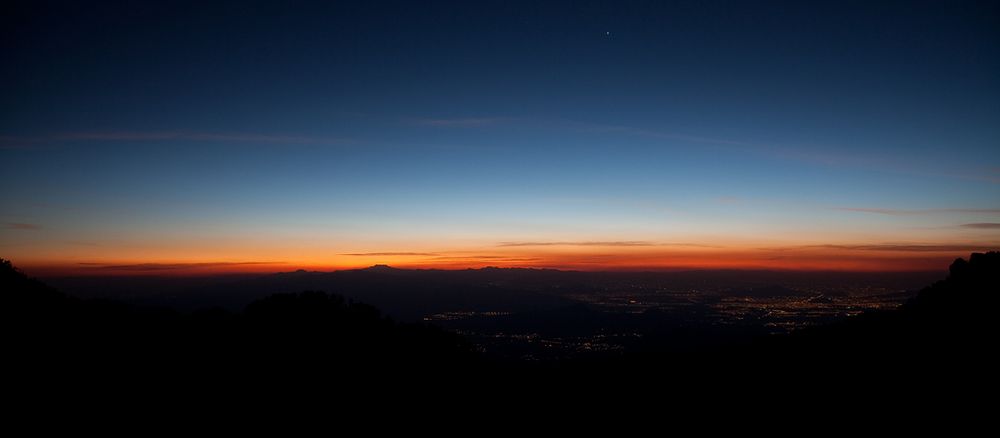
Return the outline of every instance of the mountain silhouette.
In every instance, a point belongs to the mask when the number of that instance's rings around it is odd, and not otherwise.
[[[365,268],[358,271],[363,271],[377,273],[394,273],[402,271],[392,267],[388,265],[382,264],[378,264]]]
[[[887,385],[895,391],[949,388],[949,384],[973,385],[995,372],[992,346],[996,344],[994,317],[1000,285],[1000,252],[989,252],[954,261],[946,278],[925,288],[898,309],[866,313],[835,323],[776,336],[752,332],[692,329],[687,323],[669,327],[641,341],[643,347],[622,356],[540,364],[485,361],[462,336],[425,324],[403,324],[386,317],[375,307],[320,291],[270,294],[235,312],[217,308],[187,313],[160,307],[135,306],[120,301],[71,297],[23,274],[5,260],[0,265],[1,311],[11,339],[5,348],[11,367],[9,374],[24,382],[55,388],[131,388],[139,381],[144,389],[221,387],[225,388],[332,387],[350,382],[381,381],[498,381],[570,387],[583,382],[616,382],[619,375],[696,390],[743,387],[750,381],[795,388],[805,384],[833,391],[846,385]],[[610,316],[578,304],[522,314],[512,318],[522,325],[571,331],[574,325],[597,330]],[[379,266],[340,274],[352,279],[375,275],[378,281],[340,284],[367,284],[367,288],[400,287],[416,272]],[[647,311],[643,320],[650,328],[669,320],[669,316]],[[324,279],[327,273],[291,272],[279,276]],[[793,293],[785,289],[765,288],[754,293]],[[533,274],[563,276],[559,271]],[[674,376],[688,376],[679,383]]]
[[[335,385],[349,374],[409,376],[430,372],[439,373],[470,368],[479,359],[462,337],[425,324],[400,324],[383,316],[377,308],[323,292],[313,291],[274,294],[249,304],[244,311],[236,313],[215,308],[184,314],[168,308],[137,307],[120,301],[73,298],[23,274],[4,259],[0,265],[0,307],[10,340],[5,348],[10,364],[9,375],[24,378],[33,385],[58,388],[84,386],[84,390],[123,390],[140,381],[147,389],[164,390],[174,387],[242,387],[247,384],[281,387],[288,385]]]

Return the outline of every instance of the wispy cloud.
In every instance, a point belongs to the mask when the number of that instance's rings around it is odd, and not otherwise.
[[[362,257],[381,256],[437,256],[440,254],[433,253],[411,252],[370,252],[366,253],[345,253],[339,255],[350,256]]]
[[[445,256],[435,257],[434,260],[439,261],[468,262],[474,262],[478,261],[485,262],[532,262],[541,261],[541,258],[533,257],[515,257],[495,255],[474,255],[472,256]]]
[[[718,245],[702,244],[698,243],[678,242],[665,242],[657,244],[660,246],[686,247],[705,248],[723,248],[723,246]]]
[[[807,245],[798,248],[834,249],[845,250],[870,251],[922,252],[962,252],[987,251],[995,248],[988,245],[968,244],[879,244],[857,245],[843,245],[827,244],[825,245]]]
[[[343,143],[348,140],[339,138],[261,134],[256,133],[211,132],[187,131],[183,130],[169,130],[165,131],[103,131],[60,133],[50,135],[30,137],[18,137],[6,136],[0,137],[0,148],[7,149],[29,149],[62,142],[97,141],[119,142],[128,141],[136,142],[181,141],[248,143],[273,144],[334,144]]]
[[[32,138],[11,136],[0,136],[0,150],[35,149],[41,141],[37,138]]]
[[[27,223],[20,223],[8,222],[4,224],[4,228],[12,230],[23,230],[27,231],[34,230],[38,230],[42,228],[42,226],[37,224]]]
[[[510,119],[502,117],[485,117],[483,118],[427,118],[411,119],[408,121],[414,125],[436,127],[479,127],[499,124]]]
[[[858,154],[850,154],[815,148],[782,146],[757,142],[662,131],[628,126],[599,124],[574,121],[563,122],[573,129],[584,132],[619,134],[652,139],[678,141],[715,146],[725,150],[745,152],[774,158],[825,165],[839,165],[870,166],[874,164],[883,164],[881,160],[875,157]]]
[[[915,162],[907,163],[900,160],[898,156],[867,152],[849,151],[835,147],[824,147],[816,145],[782,145],[763,142],[739,140],[656,130],[629,126],[600,124],[570,120],[562,120],[554,123],[579,132],[616,134],[653,139],[697,143],[727,151],[743,152],[772,158],[826,166],[844,166],[872,170],[893,172],[924,176],[954,178],[995,183],[1000,183],[1000,177],[995,169],[955,169],[948,171],[928,167]]]
[[[442,259],[440,260],[448,259],[452,260],[467,259],[499,259],[506,258],[509,256],[495,255],[469,255],[465,256],[439,256],[434,259]]]
[[[275,135],[248,133],[223,133],[176,131],[113,131],[111,132],[90,132],[63,134],[52,138],[66,140],[96,140],[119,141],[151,141],[174,140],[199,141],[237,142],[266,143],[285,143],[306,144],[339,142],[341,139],[298,136]]]
[[[112,265],[97,263],[78,263],[87,269],[96,270],[119,271],[133,271],[138,272],[159,271],[180,270],[206,268],[242,266],[253,265],[273,265],[284,264],[284,262],[203,262],[199,263],[149,263]]]
[[[545,246],[576,246],[599,247],[669,247],[667,246],[680,247],[719,248],[719,246],[705,244],[681,242],[664,242],[642,241],[518,241],[516,242],[501,242],[496,246],[501,247],[522,247]]]
[[[1000,223],[970,223],[966,224],[959,225],[964,228],[981,229],[1000,229]]]
[[[496,246],[503,247],[522,247],[545,246],[609,246],[628,247],[655,246],[656,244],[652,242],[642,241],[559,241],[552,241],[550,242],[501,242]]]
[[[727,139],[691,135],[658,131],[627,126],[599,124],[571,121],[565,123],[578,130],[586,132],[603,133],[614,133],[635,136],[659,139],[687,141],[691,142],[722,145],[737,146],[750,146],[750,143]]]
[[[877,208],[863,208],[841,207],[836,207],[832,210],[889,215],[897,216],[910,215],[922,215],[931,214],[954,213],[968,213],[991,214],[996,214],[1000,213],[1000,209],[978,208],[948,208],[926,209],[899,209]]]

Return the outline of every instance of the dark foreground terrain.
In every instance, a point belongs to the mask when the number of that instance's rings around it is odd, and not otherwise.
[[[1000,281],[1000,251],[955,260],[946,279],[931,284],[897,308],[875,309],[786,332],[722,328],[717,324],[669,324],[626,349],[610,354],[578,355],[552,360],[516,360],[484,353],[471,339],[431,324],[450,320],[400,323],[383,315],[377,308],[323,292],[278,293],[255,300],[239,312],[220,308],[190,312],[113,300],[71,297],[21,273],[6,260],[0,267],[6,360],[12,387],[28,397],[99,397],[129,393],[129,399],[166,401],[168,396],[184,396],[288,393],[339,394],[347,388],[413,387],[440,395],[452,392],[511,395],[519,391],[607,390],[620,392],[665,394],[739,392],[776,396],[788,391],[820,397],[836,393],[959,391],[986,392],[996,389],[995,318]],[[532,321],[537,326],[571,327],[594,325],[592,318],[610,318],[572,304],[556,313],[525,313],[553,317],[553,321]],[[564,305],[560,297],[530,300],[532,306]],[[824,305],[836,298],[809,296],[805,298]]]

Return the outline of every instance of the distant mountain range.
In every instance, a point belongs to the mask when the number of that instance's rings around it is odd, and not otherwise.
[[[398,320],[416,321],[429,314],[453,311],[494,311],[519,312],[549,310],[574,304],[579,296],[616,290],[651,291],[661,288],[701,291],[711,290],[735,296],[757,297],[774,296],[812,296],[816,294],[802,291],[802,286],[838,288],[854,285],[863,285],[895,290],[915,290],[941,277],[944,272],[880,273],[714,270],[667,272],[594,272],[545,269],[488,267],[479,269],[448,270],[400,269],[385,265],[377,265],[363,269],[323,272],[301,270],[267,275],[236,275],[212,277],[73,277],[45,278],[48,283],[77,296],[117,299],[145,305],[165,306],[188,311],[217,306],[237,312],[251,302],[273,293],[319,290],[341,294],[349,298],[374,305]]]

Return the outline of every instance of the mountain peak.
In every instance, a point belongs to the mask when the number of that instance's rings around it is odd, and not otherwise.
[[[377,264],[367,268],[361,269],[362,271],[373,272],[381,272],[385,273],[392,272],[397,272],[401,269],[394,268],[388,265],[384,264]]]

